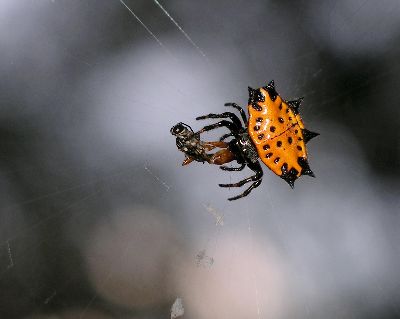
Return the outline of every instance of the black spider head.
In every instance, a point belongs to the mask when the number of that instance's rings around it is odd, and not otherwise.
[[[175,136],[182,136],[180,137],[191,135],[189,134],[193,134],[193,131],[191,127],[185,123],[179,122],[179,123],[175,125],[170,129],[170,133]]]
[[[247,132],[245,132],[240,134],[236,140],[236,150],[238,150],[241,155],[240,157],[242,157],[244,161],[250,162],[253,163],[258,162],[258,158],[259,158],[257,151],[250,137]]]

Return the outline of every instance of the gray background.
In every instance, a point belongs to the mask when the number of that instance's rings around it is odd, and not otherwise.
[[[167,318],[175,298],[182,297],[187,318],[400,318],[399,146],[400,98],[400,4],[399,0],[279,1],[167,1],[159,2],[191,38],[192,44],[154,1],[125,1],[146,28],[118,1],[3,0],[0,5],[0,206],[0,318]],[[247,86],[260,87],[273,79],[283,98],[305,97],[301,112],[307,128],[322,134],[309,143],[310,165],[318,178],[301,177],[294,190],[265,167],[263,184],[246,198],[235,202],[225,200],[241,190],[218,188],[218,183],[234,182],[251,174],[251,170],[230,173],[197,162],[182,168],[183,153],[178,152],[168,129],[181,120],[197,130],[205,124],[194,121],[196,116],[225,111],[224,102],[247,103]],[[202,137],[211,141],[224,134],[222,129]],[[215,215],[223,216],[223,222],[216,225]]]

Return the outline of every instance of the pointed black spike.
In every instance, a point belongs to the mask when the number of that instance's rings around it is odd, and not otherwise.
[[[248,104],[252,105],[253,108],[258,111],[260,111],[263,109],[256,103],[259,102],[263,102],[265,101],[265,97],[261,92],[259,89],[254,89],[250,87],[248,87],[249,95]]]
[[[272,80],[266,85],[268,86],[263,87],[268,93],[272,101],[275,101],[278,95],[278,93],[276,92],[274,80]]]
[[[289,185],[293,190],[294,188],[294,180],[286,179],[285,180]]]
[[[304,142],[307,143],[308,143],[308,141],[317,136],[321,134],[314,132],[313,132],[306,129],[302,129],[302,133],[304,138]]]
[[[255,93],[255,100],[258,102],[265,102],[265,98],[264,94],[259,90],[261,89],[257,89]]]
[[[281,178],[285,180],[293,190],[294,186],[294,183],[297,178],[298,171],[294,168],[290,169],[290,171],[287,171],[287,165],[286,163],[281,167],[282,173]]]
[[[315,174],[309,169],[305,170],[302,170],[302,175],[307,175],[312,177],[315,178]]]
[[[253,105],[255,101],[255,90],[249,86],[248,89],[249,96],[248,100],[248,104],[249,104]]]
[[[254,92],[255,90],[249,86],[248,85],[249,98],[254,96]]]
[[[302,168],[301,175],[307,175],[315,178],[315,175],[310,168],[309,164],[306,158],[302,157],[299,157],[298,159],[298,163],[301,167]]]
[[[299,112],[300,111],[298,111],[301,104],[304,98],[305,97],[302,97],[296,100],[288,101],[287,102],[287,103],[289,106],[293,111],[296,116]]]

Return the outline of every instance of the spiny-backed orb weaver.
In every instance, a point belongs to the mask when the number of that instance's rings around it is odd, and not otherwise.
[[[255,188],[261,184],[263,172],[258,159],[259,159],[293,188],[295,180],[302,175],[315,176],[309,167],[306,146],[306,142],[320,134],[306,130],[298,111],[302,98],[292,101],[284,101],[275,90],[274,80],[266,86],[256,89],[248,88],[249,92],[248,107],[249,121],[244,111],[240,106],[234,103],[228,103],[224,105],[236,108],[239,112],[243,121],[243,126],[237,115],[231,112],[225,112],[221,114],[210,114],[195,118],[199,120],[212,118],[224,120],[204,127],[196,133],[199,139],[201,133],[220,127],[227,127],[230,132],[222,136],[220,142],[230,137],[234,137],[228,142],[228,146],[219,152],[219,159],[218,166],[235,160],[242,166],[236,167],[221,166],[220,169],[231,171],[242,171],[246,165],[256,174],[236,183],[228,184],[219,184],[220,187],[240,187],[249,182],[254,182],[244,192],[227,200],[235,200],[246,196]]]

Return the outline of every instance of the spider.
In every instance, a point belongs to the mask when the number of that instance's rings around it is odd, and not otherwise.
[[[177,148],[185,154],[185,158],[181,166],[189,165],[188,164],[195,160],[202,163],[207,162],[211,164],[220,165],[234,160],[234,155],[230,152],[225,152],[223,149],[213,154],[205,153],[208,151],[212,150],[217,147],[224,149],[228,148],[228,143],[222,141],[212,142],[205,142],[200,140],[200,132],[194,132],[190,126],[181,122],[170,128],[170,133],[176,137],[176,142]]]
[[[240,166],[236,167],[221,166],[220,168],[227,171],[241,171],[246,166],[252,170],[255,174],[236,183],[228,184],[219,184],[220,187],[241,187],[246,184],[252,182],[250,186],[239,195],[229,198],[230,201],[239,199],[248,195],[253,189],[258,187],[262,182],[263,172],[259,159],[293,188],[295,180],[302,175],[315,176],[309,167],[307,153],[305,144],[312,138],[320,134],[309,131],[305,128],[298,111],[302,98],[292,101],[284,101],[275,90],[274,80],[266,86],[256,89],[248,88],[249,92],[248,109],[249,121],[243,108],[235,103],[226,103],[225,106],[232,107],[239,111],[243,124],[237,115],[231,112],[225,112],[221,114],[210,114],[198,117],[195,120],[214,119],[224,119],[216,123],[203,127],[198,134],[221,127],[227,127],[229,132],[221,137],[220,141],[233,137],[228,143],[228,147],[220,151],[221,158],[225,156],[229,161],[219,161],[222,165],[235,159]]]

